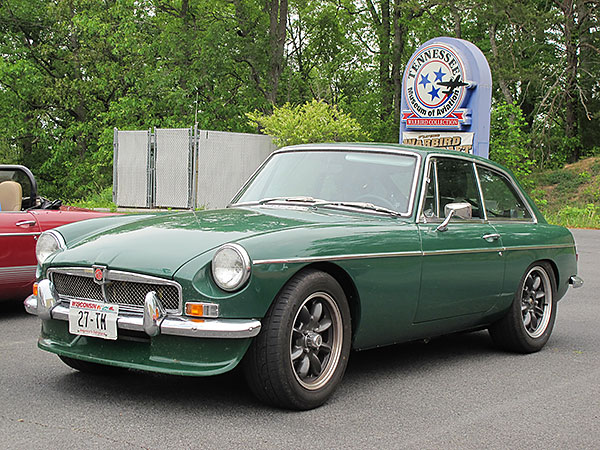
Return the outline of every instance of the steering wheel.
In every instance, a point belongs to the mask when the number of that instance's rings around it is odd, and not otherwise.
[[[373,204],[377,206],[381,206],[389,209],[396,210],[396,207],[390,200],[378,195],[369,193],[359,196],[355,201],[369,203]]]

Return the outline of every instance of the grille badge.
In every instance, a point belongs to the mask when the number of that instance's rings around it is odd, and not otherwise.
[[[92,267],[94,274],[94,282],[102,286],[102,285],[106,284],[106,274],[107,268],[108,267],[104,266],[93,265]]]

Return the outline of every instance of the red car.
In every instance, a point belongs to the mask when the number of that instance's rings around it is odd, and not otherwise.
[[[111,213],[97,212],[85,209],[61,206],[61,201],[55,201],[51,202],[37,195],[37,184],[33,175],[30,170],[23,166],[17,165],[0,165],[0,301],[14,299],[23,299],[31,293],[32,285],[35,280],[37,263],[35,253],[36,242],[40,233],[64,224],[107,215]]]

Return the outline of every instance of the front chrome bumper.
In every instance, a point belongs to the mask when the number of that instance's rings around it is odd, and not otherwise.
[[[151,337],[159,334],[168,335],[201,338],[218,338],[237,339],[254,337],[260,332],[261,322],[255,319],[199,319],[182,316],[172,316],[156,313],[157,309],[154,303],[156,299],[150,292],[147,297],[143,315],[120,313],[117,322],[117,329],[146,332]],[[38,296],[30,296],[24,301],[25,310],[32,315],[36,315],[44,320],[51,319],[69,321],[69,308],[61,304],[50,280],[41,280],[38,286]]]

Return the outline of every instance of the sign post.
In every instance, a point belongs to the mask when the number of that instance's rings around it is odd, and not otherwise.
[[[403,78],[401,106],[400,143],[458,150],[488,158],[489,146],[491,96],[492,82],[490,69],[484,54],[473,44],[464,40],[445,37],[440,37],[428,41],[416,50],[407,64]]]

